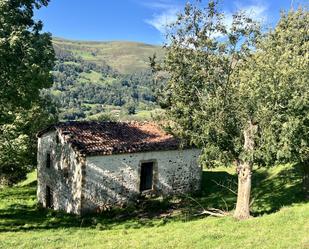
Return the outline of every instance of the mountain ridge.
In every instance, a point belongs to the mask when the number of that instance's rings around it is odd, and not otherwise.
[[[79,43],[83,43],[85,44],[90,43],[88,44],[95,43],[93,44],[100,43],[128,43],[144,45],[148,45],[154,47],[161,47],[161,45],[159,44],[153,44],[140,41],[126,40],[81,40],[83,39],[79,40],[73,39],[60,37],[54,36],[52,38],[53,41],[65,41]]]

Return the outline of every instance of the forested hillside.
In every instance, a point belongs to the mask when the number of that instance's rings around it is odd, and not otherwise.
[[[150,117],[152,112],[158,108],[155,103],[155,90],[149,66],[149,56],[156,54],[160,59],[163,55],[163,51],[160,47],[146,44],[129,42],[87,42],[63,40],[58,38],[54,38],[53,43],[57,59],[53,72],[54,79],[54,83],[52,88],[45,91],[44,94],[51,95],[52,98],[59,107],[60,115],[61,120],[93,119],[97,120],[112,119],[146,119]]]

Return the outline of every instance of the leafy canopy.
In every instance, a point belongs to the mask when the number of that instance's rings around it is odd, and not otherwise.
[[[52,86],[52,78],[50,72],[54,64],[54,52],[51,41],[51,35],[47,33],[42,33],[42,22],[33,20],[34,9],[43,6],[47,6],[49,0],[1,0],[0,3],[0,185],[5,184],[12,184],[23,178],[28,170],[35,165],[36,153],[36,143],[35,132],[56,118],[51,112],[55,113],[52,107],[48,107],[46,98],[44,101],[40,98],[40,89]]]
[[[243,150],[243,144],[242,131],[245,125],[243,121],[244,110],[239,109],[238,96],[238,89],[234,75],[240,62],[251,53],[256,40],[260,33],[258,24],[240,12],[233,15],[233,20],[230,26],[226,25],[223,14],[218,9],[217,1],[210,1],[205,7],[202,3],[192,4],[187,4],[183,13],[178,15],[178,19],[170,28],[168,35],[167,55],[163,67],[169,74],[169,79],[164,96],[164,103],[168,108],[168,119],[172,120],[171,127],[177,134],[204,149],[202,158],[209,166],[221,161],[231,161],[239,158]]]
[[[184,13],[180,14],[177,21],[171,26],[168,34],[167,55],[162,69],[166,70],[169,74],[169,80],[163,96],[163,102],[167,108],[168,118],[172,121],[170,125],[173,131],[193,143],[203,148],[202,160],[208,165],[236,160],[248,161],[261,164],[270,164],[276,161],[308,161],[308,94],[309,90],[308,29],[308,12],[303,9],[282,14],[281,18],[275,29],[262,35],[258,24],[241,13],[234,14],[232,24],[227,26],[224,20],[224,16],[218,9],[217,2],[211,1],[205,6],[199,2],[195,5],[187,4]],[[253,140],[253,150],[246,150],[244,144],[244,133],[250,124],[256,129]]]
[[[39,100],[39,90],[42,88],[50,87],[52,83],[50,72],[54,62],[54,52],[51,41],[51,35],[47,33],[41,33],[42,27],[42,21],[37,22],[33,20],[34,8],[39,8],[48,4],[49,0],[1,0],[0,3],[0,86],[0,120],[10,112],[19,107],[28,108],[35,102]]]
[[[276,160],[285,162],[289,161],[302,163],[309,162],[309,12],[301,8],[295,11],[292,10],[287,13],[282,13],[280,20],[275,29],[266,34],[264,38],[258,43],[256,52],[241,65],[239,76],[240,81],[239,86],[240,102],[247,103],[241,107],[252,110],[251,114],[252,118],[258,122],[259,128],[259,135],[256,139],[258,145],[256,153],[256,159],[261,162],[270,163]]]

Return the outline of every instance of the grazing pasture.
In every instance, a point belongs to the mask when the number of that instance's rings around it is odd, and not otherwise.
[[[244,248],[309,248],[309,204],[302,198],[301,187],[301,178],[297,168],[290,165],[283,165],[269,169],[256,169],[253,185],[253,202],[251,207],[254,217],[245,221],[237,221],[230,216],[221,218],[198,215],[202,210],[202,208],[213,207],[228,211],[233,210],[236,200],[236,196],[233,192],[236,188],[236,182],[237,176],[232,168],[217,168],[203,172],[203,184],[201,193],[193,198],[185,197],[166,199],[159,198],[151,200],[142,200],[134,206],[121,210],[112,210],[103,214],[81,217],[43,209],[36,205],[36,173],[34,172],[28,175],[28,179],[15,187],[0,190],[0,248],[99,248]]]

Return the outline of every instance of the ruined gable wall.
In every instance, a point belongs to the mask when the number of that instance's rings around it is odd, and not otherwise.
[[[154,169],[154,193],[165,195],[190,193],[196,191],[200,188],[201,176],[201,169],[197,162],[200,151],[197,149],[188,149],[186,150],[160,151],[100,156],[92,156],[86,158],[86,164],[83,179],[82,206],[82,211],[87,212],[100,211],[111,206],[121,206],[133,200],[139,195],[140,183],[140,168],[141,162],[152,160],[155,162]]]

